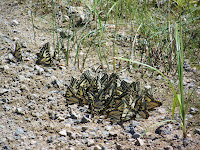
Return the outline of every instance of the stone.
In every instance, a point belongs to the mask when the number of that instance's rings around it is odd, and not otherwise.
[[[195,108],[191,107],[189,111],[191,115],[192,113],[193,115],[197,113],[198,113],[199,110]]]
[[[8,55],[8,59],[13,62],[15,58],[14,58],[13,54],[9,53]],[[9,68],[8,67],[8,69],[9,69]]]
[[[65,130],[63,130],[58,133],[62,136],[67,136],[67,131]]]
[[[21,109],[23,108],[16,108],[15,112],[18,114],[23,115],[26,113]]]
[[[106,125],[105,130],[109,131],[112,130],[112,126],[107,126]]]
[[[9,90],[7,89],[2,89],[1,87],[0,92],[0,96],[4,94],[5,93],[9,92]]]
[[[156,80],[160,80],[162,77],[163,76],[159,75],[156,77]]]
[[[15,26],[19,25],[19,22],[16,20],[12,20],[11,22],[11,26]]]
[[[109,137],[117,137],[117,133],[113,132],[115,131],[110,131],[109,133]]]
[[[197,128],[194,130],[194,134],[199,134],[200,136],[200,129],[198,128]]]
[[[38,76],[39,75],[43,74],[44,70],[44,69],[40,67],[37,71]]]
[[[84,132],[89,128],[87,126],[83,126],[82,129],[83,133]]]
[[[89,147],[94,145],[95,143],[93,139],[88,139],[87,142],[87,146]]]
[[[26,81],[25,80],[25,76],[23,75],[18,75],[18,78],[20,82]]]
[[[148,90],[152,88],[151,87],[150,85],[146,85],[148,86],[144,86],[146,87],[144,88]]]
[[[83,116],[81,120],[81,123],[84,123],[91,122],[91,120],[85,116]]]
[[[22,47],[23,48],[27,48],[27,42],[25,41],[24,42],[23,41],[21,45]]]
[[[94,148],[94,150],[102,150],[102,148],[98,145],[97,144]]]
[[[135,139],[140,137],[140,134],[138,133],[136,133],[132,135],[132,139],[133,137]]]
[[[137,139],[135,143],[136,146],[140,146],[144,145],[144,143],[142,139],[138,138]]]
[[[15,134],[16,136],[24,134],[24,130],[23,129],[19,127],[18,129],[17,127],[17,131],[16,129]]]

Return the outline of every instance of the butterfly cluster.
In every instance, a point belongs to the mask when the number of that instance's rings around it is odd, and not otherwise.
[[[76,79],[77,78],[72,77],[70,84],[67,89],[65,96],[67,102],[70,106],[70,104],[89,105],[90,112],[94,115],[105,115],[111,119],[111,121],[120,122],[129,121],[127,120],[135,119],[138,114],[143,118],[147,119],[149,116],[148,111],[152,110],[156,107],[162,106],[162,102],[154,100],[153,96],[147,91],[142,91],[141,93],[140,86],[140,82],[135,82],[129,83],[123,80],[120,80],[117,74],[113,73],[109,76],[108,74],[104,73],[100,73],[95,77],[92,76],[88,70],[80,76],[80,80]]]

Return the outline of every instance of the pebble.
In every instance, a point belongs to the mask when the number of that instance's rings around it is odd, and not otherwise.
[[[9,90],[7,89],[2,89],[1,87],[0,92],[0,96],[4,94],[5,93],[9,92]]]
[[[191,107],[189,111],[191,115],[192,113],[193,115],[197,113],[198,113],[199,110],[196,108]]]
[[[132,135],[132,139],[133,137],[135,139],[140,137],[140,134],[138,133],[136,133]]]
[[[140,146],[144,145],[144,143],[142,139],[138,138],[137,139],[135,143],[135,145]]]
[[[55,141],[56,136],[54,135],[55,136],[51,136],[47,138],[47,142],[49,143],[53,143],[54,139]]]
[[[23,41],[21,45],[23,48],[27,48],[27,42],[25,41],[24,42]]]
[[[4,110],[6,111],[8,111],[12,108],[10,106],[6,105],[4,105]]]
[[[14,54],[9,53],[8,55],[8,59],[13,62],[16,61],[13,59],[15,59],[13,55]],[[5,68],[4,70],[6,70]],[[8,69],[9,69],[9,68],[8,67]]]
[[[21,109],[23,108],[16,108],[15,112],[18,114],[23,115],[26,113]]]
[[[162,77],[163,76],[159,75],[155,78],[158,80],[160,80]]]
[[[48,101],[53,101],[56,100],[52,97],[48,97]]]
[[[83,133],[84,132],[88,129],[88,126],[83,126],[82,129]]]
[[[63,130],[58,133],[62,136],[67,136],[67,131],[65,130]]]
[[[94,150],[102,150],[102,148],[98,145],[97,144],[94,148]]]
[[[113,131],[110,131],[109,133],[109,137],[117,137],[117,133]]]
[[[74,132],[68,131],[67,130],[67,134],[70,138],[75,139],[76,139],[76,134]]]
[[[40,67],[37,71],[37,75],[42,75],[44,71],[44,69]]]
[[[18,78],[20,82],[26,81],[25,80],[25,76],[23,75],[18,75]]]
[[[81,120],[81,123],[84,123],[91,122],[91,120],[85,116],[83,116]]]
[[[186,146],[190,143],[192,142],[187,138],[184,138],[183,141],[183,145]]]
[[[15,134],[16,136],[24,134],[24,130],[20,127],[16,129],[18,130],[15,131]]]
[[[173,147],[171,146],[166,146],[168,147],[164,147],[164,150],[173,150]]]
[[[111,126],[107,126],[106,125],[105,130],[109,131],[112,130],[113,127]]]
[[[93,139],[88,139],[87,142],[87,146],[89,147],[94,145],[95,143]]]
[[[19,22],[16,20],[12,20],[11,22],[11,26],[15,26],[19,25]]]
[[[144,86],[146,87],[144,88],[148,90],[152,88],[151,87],[150,85],[146,85],[148,86]]]
[[[194,131],[194,134],[199,134],[200,136],[200,129],[196,128]]]

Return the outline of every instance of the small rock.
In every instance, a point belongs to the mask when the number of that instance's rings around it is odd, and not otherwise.
[[[37,71],[37,75],[39,75],[43,74],[44,70],[44,69],[40,67]]]
[[[117,143],[116,144],[116,149],[119,150],[124,150],[125,148],[121,145]]]
[[[135,143],[136,146],[140,146],[144,145],[144,143],[142,139],[138,138]]]
[[[200,129],[195,129],[194,132],[194,134],[199,134],[200,136]]]
[[[54,139],[55,141],[56,136],[51,136],[47,138],[47,142],[49,143],[53,143]]]
[[[69,116],[73,119],[78,119],[78,118],[77,114],[73,111],[72,110],[70,115],[72,116]]]
[[[81,120],[81,123],[84,123],[91,122],[91,120],[85,116],[83,116]]]
[[[158,80],[160,80],[162,77],[163,76],[159,75],[155,78]]]
[[[173,150],[173,147],[171,146],[166,146],[168,147],[164,147],[164,150]]]
[[[23,129],[19,127],[15,132],[15,134],[16,136],[24,134],[24,130]]]
[[[25,41],[24,42],[23,41],[21,45],[22,47],[23,48],[27,48],[27,42]]]
[[[109,131],[112,130],[112,126],[107,126],[106,125],[105,130]]]
[[[109,132],[107,131],[103,131],[102,133],[104,137],[107,137],[109,134]]]
[[[56,100],[52,97],[49,97],[48,100],[49,101],[53,101]]]
[[[67,131],[65,130],[63,130],[58,133],[62,136],[67,136]]]
[[[65,118],[59,115],[58,118],[59,121],[64,121],[65,119]]]
[[[56,78],[55,80],[51,82],[54,87],[56,88],[60,88],[61,84],[60,83]]]
[[[144,88],[148,90],[152,88],[151,87],[150,85],[146,85],[148,86],[144,86],[146,87]]]
[[[6,105],[5,104],[4,109],[6,111],[8,111],[12,108],[10,106]]]
[[[94,148],[94,150],[102,150],[102,148],[98,145],[97,144]]]
[[[67,130],[67,134],[70,138],[75,139],[76,139],[76,136],[74,132],[68,131]]]
[[[84,132],[89,128],[87,126],[83,126],[82,129],[83,133]]]
[[[7,103],[9,100],[5,98],[3,98],[1,100],[3,103]]]
[[[15,26],[19,24],[20,23],[16,20],[12,20],[11,22],[11,26]]]
[[[84,137],[82,138],[88,138],[89,136],[89,134],[88,133],[84,133],[82,136]]]
[[[14,58],[15,59],[13,55],[14,54],[9,53],[8,56],[8,60],[14,62]]]
[[[69,20],[69,16],[65,15],[63,15],[63,22],[68,22]]]
[[[184,138],[183,141],[183,145],[186,146],[191,142],[188,138]]]
[[[23,108],[16,108],[15,112],[18,114],[23,115],[26,113],[21,109]]]
[[[88,139],[87,144],[88,148],[89,147],[95,144],[94,140],[92,139]]]
[[[191,107],[189,111],[191,115],[192,113],[193,115],[197,113],[198,113],[199,110],[195,108]]]
[[[19,31],[15,29],[14,28],[13,33],[17,33],[17,34],[21,32]]]
[[[20,82],[26,81],[25,80],[25,76],[23,75],[18,75],[18,78]]]
[[[9,92],[9,90],[7,89],[0,89],[0,96],[4,94],[5,93]]]
[[[38,98],[38,95],[36,94],[31,94],[28,96],[28,100],[29,99],[33,100]]]
[[[109,137],[117,137],[117,133],[113,132],[115,131],[110,131],[109,133]]]
[[[138,133],[136,133],[132,135],[132,139],[133,137],[135,139],[140,137],[140,134]]]

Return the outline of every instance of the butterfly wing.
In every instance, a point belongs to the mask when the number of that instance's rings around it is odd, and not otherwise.
[[[22,61],[21,47],[19,43],[17,41],[15,44],[15,50],[13,56],[14,54],[14,56],[17,60],[18,61]]]
[[[153,96],[148,94],[147,92],[145,95],[145,99],[144,104],[147,110],[152,110],[156,107],[158,107],[162,105],[162,102],[155,100],[154,100]]]
[[[78,97],[76,97],[76,95],[73,89],[72,87],[71,89],[70,85],[67,89],[65,96],[66,100],[69,105],[77,103],[79,104],[80,101]]]
[[[37,59],[36,64],[48,66],[51,66],[52,64],[52,59],[50,53],[50,46],[49,42],[45,44],[40,51],[41,52],[37,54],[38,58]]]

